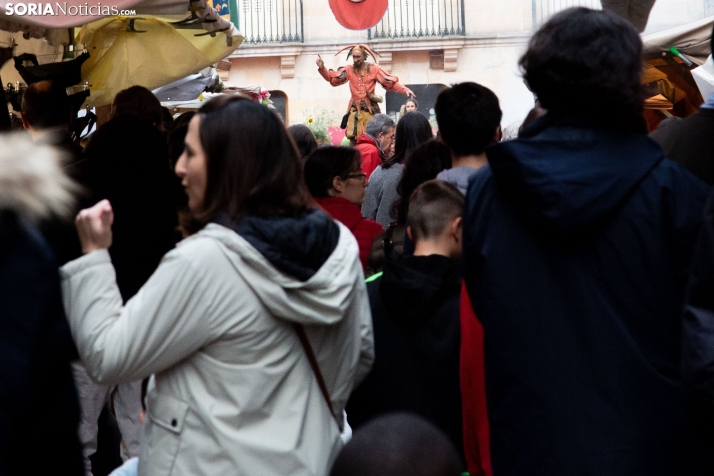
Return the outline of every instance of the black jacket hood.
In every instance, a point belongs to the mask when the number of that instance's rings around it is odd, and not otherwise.
[[[381,297],[387,310],[395,319],[416,320],[422,320],[431,317],[436,309],[443,303],[445,299],[455,293],[459,294],[461,278],[457,262],[439,254],[428,256],[414,256],[403,258],[391,259],[386,262],[380,286]]]
[[[488,161],[498,187],[507,201],[530,220],[547,229],[567,234],[583,232],[596,225],[616,211],[637,186],[664,157],[660,147],[644,134],[627,134],[594,129],[583,119],[546,115],[527,128],[519,139],[501,143],[487,149]]]
[[[339,227],[321,210],[311,209],[297,216],[274,215],[268,217],[246,216],[237,223],[233,223],[229,216],[224,213],[218,214],[214,221],[233,230],[242,237],[266,258],[277,269],[302,281],[308,281],[327,260],[335,249],[339,238]]]

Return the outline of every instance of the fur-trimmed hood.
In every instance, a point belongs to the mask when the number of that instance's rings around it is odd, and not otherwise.
[[[51,217],[66,217],[71,213],[74,200],[74,194],[79,188],[61,169],[62,153],[50,146],[35,144],[30,137],[19,134],[1,134],[0,139],[0,210],[12,212],[27,220],[36,221]]]

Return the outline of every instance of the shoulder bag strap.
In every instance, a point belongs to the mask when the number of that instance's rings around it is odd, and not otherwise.
[[[319,387],[324,398],[334,419],[335,417],[333,407],[321,372],[311,346],[307,337],[303,326],[298,323],[294,323],[294,326],[302,346],[315,376],[318,382]]]

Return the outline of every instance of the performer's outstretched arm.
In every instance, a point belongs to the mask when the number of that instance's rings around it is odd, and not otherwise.
[[[329,70],[325,69],[324,63],[319,54],[316,63],[318,66],[318,71],[325,80],[329,82],[333,86],[339,86],[346,83],[348,81],[345,67],[340,67],[337,71]]]
[[[399,82],[398,78],[389,74],[385,71],[378,65],[371,65],[371,67],[379,68],[377,74],[377,80],[385,89],[389,91],[393,91],[397,93],[406,95],[410,97],[416,97],[412,91],[408,88]]]

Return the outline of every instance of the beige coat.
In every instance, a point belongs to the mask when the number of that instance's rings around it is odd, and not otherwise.
[[[156,374],[147,397],[147,417],[143,429],[139,473],[144,476],[181,475],[325,475],[340,448],[340,430],[328,409],[292,323],[303,323],[320,365],[336,414],[340,417],[351,390],[367,374],[373,359],[371,316],[356,243],[348,229],[341,225],[338,245],[328,260],[311,279],[303,283],[276,270],[259,252],[233,231],[212,223],[197,234],[184,240],[165,256],[155,274],[123,308],[108,252],[95,251],[62,267],[64,303],[79,353],[91,376],[100,383],[120,383]]]

